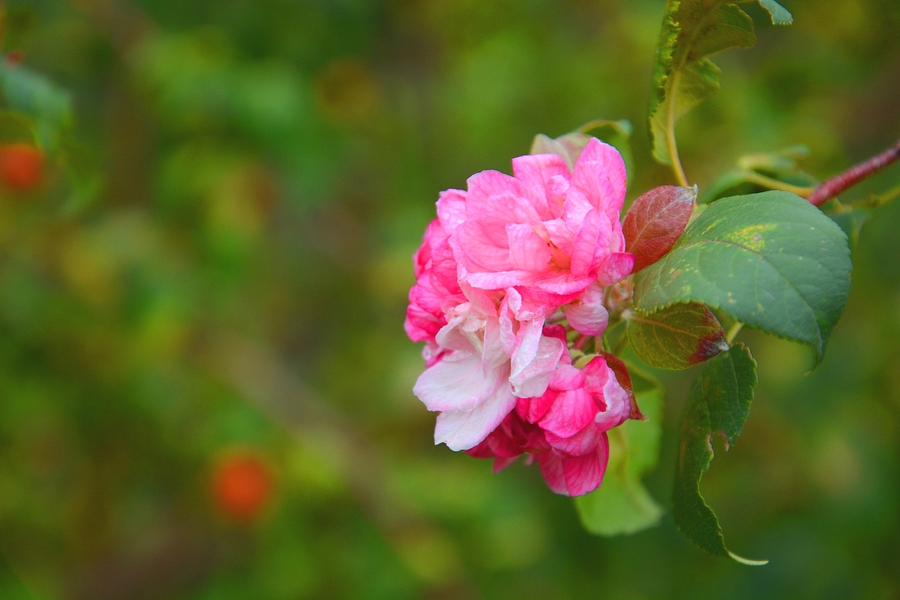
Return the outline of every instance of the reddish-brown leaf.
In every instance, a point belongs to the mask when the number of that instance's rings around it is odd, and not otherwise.
[[[623,231],[626,242],[626,250],[635,256],[634,273],[654,263],[668,252],[685,229],[692,213],[697,194],[697,187],[683,187],[667,185],[651,189],[637,198],[630,208],[623,222]]]

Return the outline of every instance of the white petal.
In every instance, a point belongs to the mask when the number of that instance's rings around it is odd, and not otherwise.
[[[482,367],[481,355],[456,351],[449,354],[421,374],[413,389],[413,393],[423,402],[429,411],[471,410],[493,394],[502,381],[502,377],[507,371],[492,373],[493,377],[487,377]]]
[[[438,415],[435,430],[435,444],[444,443],[451,449],[456,451],[470,449],[484,440],[503,420],[515,406],[516,398],[507,384],[498,388],[492,396],[471,410],[459,410],[445,411]]]

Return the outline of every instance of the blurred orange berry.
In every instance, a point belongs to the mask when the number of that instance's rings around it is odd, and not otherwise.
[[[218,463],[213,476],[213,492],[216,503],[225,514],[234,519],[242,521],[252,521],[265,509],[271,498],[274,486],[273,475],[270,466],[258,456],[245,451],[225,455]]]
[[[0,146],[0,184],[8,189],[16,191],[31,191],[41,183],[43,177],[44,163],[44,156],[41,150],[31,145],[24,143],[13,144]]]

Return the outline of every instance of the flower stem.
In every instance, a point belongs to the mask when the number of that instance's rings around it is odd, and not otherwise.
[[[730,346],[733,342],[735,337],[739,333],[743,326],[743,323],[739,321],[735,321],[729,328],[728,332],[726,334],[726,341]]]
[[[748,182],[756,184],[769,189],[791,192],[804,197],[808,196],[813,192],[814,188],[808,187],[795,186],[766,176],[749,170],[745,173],[745,177]]]
[[[680,70],[676,70],[672,75],[673,79],[670,88],[668,99],[666,130],[666,139],[667,149],[671,163],[673,172],[680,186],[685,187],[689,185],[682,165],[679,157],[675,135],[675,99],[678,87],[680,75]]]
[[[831,178],[819,184],[807,198],[812,205],[819,206],[873,174],[896,161],[900,158],[900,139],[892,147],[877,155],[852,167],[846,171]]]

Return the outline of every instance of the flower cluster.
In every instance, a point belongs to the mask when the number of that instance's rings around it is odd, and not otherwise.
[[[566,334],[597,337],[605,331],[610,316],[603,303],[604,289],[630,275],[635,259],[626,250],[619,216],[626,190],[625,166],[615,148],[591,138],[571,171],[562,157],[550,154],[527,155],[513,159],[513,176],[486,170],[467,179],[467,191],[443,191],[437,203],[438,218],[430,223],[414,259],[416,282],[410,292],[405,328],[412,341],[425,341],[426,368],[413,391],[429,410],[438,412],[434,441],[477,457],[494,457],[496,471],[512,463],[522,453],[538,463],[551,490],[573,496],[587,493],[600,486],[608,459],[607,430],[624,422],[630,415],[630,398],[601,354],[582,365],[573,365]]]

